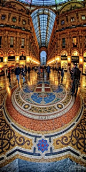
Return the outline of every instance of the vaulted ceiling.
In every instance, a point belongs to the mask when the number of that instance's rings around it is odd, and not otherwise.
[[[15,1],[19,1],[25,4],[26,4],[27,9],[29,6],[30,8],[28,9],[33,9],[31,13],[31,15],[37,38],[39,46],[39,48],[43,47],[47,47],[49,42],[53,27],[56,15],[55,12],[58,8],[59,10],[59,5],[62,6],[60,5],[66,2],[71,0],[17,0]]]
[[[39,47],[43,47],[43,46],[47,47],[48,45],[51,34],[55,19],[55,15],[56,16],[54,12],[50,10],[45,8],[40,8],[42,9],[39,9],[33,12],[31,16],[32,18],[35,30],[35,31],[37,38],[39,46]]]

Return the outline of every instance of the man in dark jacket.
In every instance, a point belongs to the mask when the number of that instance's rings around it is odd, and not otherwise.
[[[15,74],[18,81],[18,86],[19,84],[19,80],[20,80],[19,76],[20,72],[20,67],[19,69],[18,65],[16,65]]]
[[[72,95],[76,94],[75,95],[75,97],[76,97],[78,89],[79,82],[79,78],[80,72],[78,68],[76,63],[74,64],[73,73],[73,80],[72,91]]]
[[[49,78],[50,70],[50,66],[48,64],[47,68],[48,80]]]

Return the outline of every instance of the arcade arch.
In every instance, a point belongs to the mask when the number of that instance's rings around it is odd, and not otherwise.
[[[46,65],[47,55],[46,51],[41,51],[40,54],[40,64],[42,65]]]

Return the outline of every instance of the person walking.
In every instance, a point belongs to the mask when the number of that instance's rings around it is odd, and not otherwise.
[[[17,81],[18,79],[18,84],[19,86],[19,82],[20,78],[19,77],[20,73],[20,69],[17,64],[16,66],[15,73]]]
[[[41,71],[40,66],[38,66],[38,77],[40,77]]]
[[[30,66],[28,66],[28,74],[30,74]]]
[[[10,84],[9,87],[11,87],[11,69],[12,68],[8,67],[8,72],[9,84]]]
[[[63,82],[64,73],[64,69],[62,65],[61,74],[61,82]]]
[[[25,64],[25,72],[27,75],[27,66]]]
[[[74,96],[76,97],[78,89],[79,83],[80,72],[78,68],[76,62],[74,65],[73,71],[73,75],[72,73],[73,77],[72,88],[72,95],[76,95]]]
[[[47,69],[47,74],[49,80],[50,69],[50,66],[48,64]]]
[[[24,65],[22,65],[21,72],[21,74],[23,78],[23,85],[25,82],[25,70]]]
[[[28,78],[30,81],[30,70],[31,70],[29,65],[28,68]]]

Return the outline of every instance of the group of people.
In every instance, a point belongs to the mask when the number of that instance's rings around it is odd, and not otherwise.
[[[74,63],[74,65],[72,69],[73,70],[70,70],[72,84],[71,88],[71,92],[72,96],[75,95],[75,97],[76,97],[78,89],[80,78],[80,72],[79,68],[78,68],[76,63]],[[16,79],[18,80],[18,84],[19,86],[20,78],[20,74],[21,74],[23,81],[23,85],[25,82],[25,76],[27,73],[28,71],[28,76],[30,76],[30,66],[27,67],[26,65],[24,66],[23,64],[21,69],[17,64],[16,66],[15,71]],[[50,71],[50,67],[49,65],[45,68],[43,65],[42,69],[39,65],[38,68],[38,74],[40,78],[40,74],[42,74],[44,79],[44,73],[45,69],[47,73],[47,77],[49,80]],[[60,66],[58,69],[58,79],[59,81],[61,77],[61,82],[63,82],[64,73],[64,69],[62,65],[62,69]],[[10,85],[11,87],[11,69],[9,66],[8,71],[8,76]]]
[[[44,66],[40,67],[42,66],[38,66],[38,74],[39,78],[42,73],[42,76],[44,79],[45,71],[47,72],[47,78],[49,79],[50,70],[50,66],[49,65],[46,67]]]
[[[28,69],[26,65],[25,64],[25,68],[23,64],[21,69],[18,65],[17,63],[15,70],[15,73],[17,81],[18,81],[18,85],[19,85],[20,79],[20,74],[21,74],[23,81],[23,85],[25,82],[25,76],[27,73],[28,72],[29,77],[30,75],[30,66],[28,66]],[[11,87],[11,69],[12,68],[8,67],[8,73],[9,83],[10,85],[9,86]]]
[[[50,76],[50,71],[51,73],[50,69],[51,69],[49,65],[46,67],[43,66],[43,67],[38,66],[38,75],[40,78],[41,73],[44,79],[44,71],[46,71],[48,80]],[[64,69],[62,65],[62,69],[60,66],[58,69],[58,78],[59,80],[61,75],[61,83],[63,81],[64,73]]]

